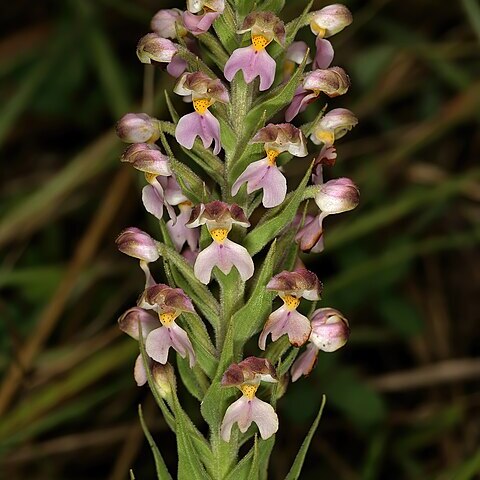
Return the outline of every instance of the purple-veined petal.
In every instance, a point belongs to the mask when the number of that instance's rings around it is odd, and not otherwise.
[[[267,159],[262,159],[249,165],[232,186],[232,195],[236,195],[240,187],[243,183],[247,182],[247,191],[249,194],[259,189],[264,189],[262,203],[267,208],[272,208],[282,203],[285,198],[287,189],[287,184],[285,178],[276,165],[271,165]]]
[[[235,50],[225,65],[224,74],[227,80],[231,81],[238,71],[242,70],[244,77],[246,83],[250,83],[258,76],[260,76],[260,92],[269,89],[273,83],[275,75],[276,64],[274,59],[270,56],[266,50],[256,51],[252,46],[241,48]]]
[[[177,78],[181,76],[186,70],[188,65],[186,61],[178,55],[175,55],[167,66],[166,70],[172,77]]]
[[[159,363],[163,364],[167,363],[168,355],[170,347],[173,345],[170,333],[170,329],[164,326],[162,326],[152,331],[147,337],[145,344],[145,348],[147,353],[151,358]]]
[[[194,267],[194,273],[198,280],[204,284],[208,284],[210,282],[212,269],[217,264],[219,256],[219,245],[215,242],[214,242],[199,253],[196,259]]]
[[[252,399],[243,396],[229,406],[225,414],[221,427],[221,436],[223,440],[229,442],[231,435],[231,429],[236,422],[239,428],[242,433],[246,433],[252,422],[255,422],[259,428],[261,437],[265,440],[274,434],[278,429],[278,416],[271,405],[255,397]]]
[[[265,440],[272,436],[278,429],[278,417],[272,406],[268,403],[254,397],[250,402],[250,419],[257,424],[262,439]]]
[[[313,343],[309,343],[307,346],[305,351],[298,357],[294,363],[291,368],[291,376],[292,382],[297,381],[302,375],[306,376],[309,375],[315,366],[317,360],[318,354],[318,349]]]
[[[182,358],[185,358],[188,354],[189,360],[189,365],[191,369],[194,366],[196,361],[195,354],[191,343],[186,332],[174,322],[169,328],[169,332],[171,339],[172,343],[172,347],[179,353]]]
[[[313,65],[313,69],[327,69],[333,61],[334,55],[334,50],[332,44],[328,40],[318,37],[317,36],[316,43],[316,51]]]
[[[286,306],[282,306],[270,315],[259,337],[259,348],[265,351],[266,339],[270,333],[272,337],[272,341],[275,341],[283,335],[287,334],[292,345],[299,347],[307,342],[311,332],[310,320],[295,310],[289,310]]]
[[[208,149],[214,140],[215,142],[214,153],[218,154],[221,148],[220,137],[220,126],[218,121],[208,110],[202,115],[196,112],[193,112],[182,117],[178,122],[175,133],[176,140],[183,146],[188,149],[192,148],[196,137],[199,136],[202,140],[204,147]]]
[[[186,11],[183,14],[183,21],[186,28],[194,35],[199,35],[204,33],[208,31],[215,20],[219,17],[220,13],[218,12],[208,12],[202,15],[196,15],[190,12]]]
[[[221,246],[221,253],[222,263],[227,259],[236,267],[243,281],[245,281],[252,277],[254,272],[254,264],[252,259],[246,248],[232,241],[227,238]]]
[[[145,385],[147,382],[147,371],[146,371],[142,356],[138,355],[135,362],[134,369],[134,378],[136,382],[139,387]],[[151,364],[151,362],[149,359],[149,364]]]

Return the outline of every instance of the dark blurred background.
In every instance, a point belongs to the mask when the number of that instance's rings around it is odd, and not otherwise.
[[[322,393],[327,393],[327,407],[308,456],[302,478],[351,480],[402,479],[463,480],[480,478],[480,348],[479,309],[480,175],[479,156],[480,58],[480,4],[475,0],[440,2],[436,0],[345,0],[354,14],[354,24],[331,40],[337,50],[335,63],[344,67],[353,79],[348,95],[329,101],[329,107],[346,106],[358,114],[360,125],[338,144],[338,161],[328,176],[349,176],[360,186],[362,201],[358,210],[326,220],[326,251],[304,259],[326,284],[323,305],[337,307],[350,319],[352,340],[337,353],[321,355],[313,375],[294,384],[279,404],[281,427],[271,464],[271,479],[283,479],[319,406]],[[134,55],[137,40],[149,30],[149,20],[158,9],[184,4],[157,0],[80,0],[35,2],[19,0],[2,4],[0,50],[0,135],[2,187],[0,193],[0,367],[3,377],[0,388],[0,478],[43,480],[126,479],[131,466],[139,480],[154,478],[154,462],[139,426],[136,407],[141,401],[148,422],[169,466],[175,470],[175,438],[167,429],[146,388],[137,389],[131,376],[137,345],[118,331],[115,318],[135,302],[144,282],[136,262],[118,253],[113,242],[120,229],[134,224],[158,236],[158,228],[142,207],[139,195],[142,179],[118,161],[122,148],[111,127],[127,111],[141,111],[143,68]],[[161,92],[174,84],[164,72],[156,75],[159,98],[155,116],[167,119]],[[285,19],[293,18],[306,1],[287,1]],[[299,179],[305,164],[292,162],[286,171]],[[186,408],[196,412],[196,400],[185,395]],[[313,118],[321,106],[319,101],[302,120]],[[312,43],[313,37],[306,28],[300,36]]]

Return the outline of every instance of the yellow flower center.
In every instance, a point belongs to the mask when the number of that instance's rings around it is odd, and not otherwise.
[[[257,392],[258,386],[256,385],[248,384],[244,384],[240,386],[240,390],[242,391],[243,395],[247,397],[250,401],[251,400],[255,397],[256,390]]]
[[[224,228],[215,228],[217,229],[213,229],[209,232],[214,241],[221,244],[227,238],[229,231],[228,229]]]
[[[291,295],[286,294],[288,295],[283,296],[282,299],[283,300],[286,307],[291,311],[296,310],[298,306],[300,303],[300,299]]]
[[[326,29],[321,27],[314,21],[312,21],[310,25],[311,25],[311,27],[312,31],[316,33],[318,37],[323,38],[325,38],[324,37],[326,33]]]
[[[159,315],[160,320],[162,324],[163,325],[168,327],[169,326],[174,322],[178,315],[176,313],[172,312],[166,312],[168,313],[163,313]]]
[[[258,35],[252,35],[252,44],[255,50],[258,51],[264,50],[266,47],[271,41],[272,40],[268,40],[265,36],[257,34]]]
[[[157,175],[153,173],[147,173],[146,171],[145,176],[145,178],[147,182],[151,184],[154,180],[156,180]]]
[[[333,145],[335,137],[333,132],[332,131],[324,130],[318,130],[314,133],[317,139],[325,144],[329,145]]]
[[[275,165],[277,157],[278,157],[280,152],[277,151],[273,149],[269,149],[266,153],[267,153],[267,159],[270,166],[271,166]]]
[[[212,99],[202,98],[200,99],[193,100],[193,105],[196,112],[202,115],[206,112],[206,111],[213,103]]]

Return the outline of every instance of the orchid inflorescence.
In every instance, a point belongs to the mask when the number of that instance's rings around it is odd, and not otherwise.
[[[119,318],[119,328],[139,342],[140,354],[135,362],[134,377],[139,386],[148,383],[169,426],[176,432],[178,447],[178,479],[265,478],[274,435],[279,425],[275,402],[288,390],[288,382],[310,374],[320,351],[333,352],[346,344],[350,326],[343,314],[331,307],[316,308],[323,288],[316,274],[306,269],[299,254],[324,250],[324,218],[356,208],[360,191],[349,178],[323,179],[324,169],[336,164],[336,142],[358,123],[354,113],[344,108],[322,109],[308,124],[293,124],[312,103],[345,94],[351,83],[343,68],[331,65],[335,54],[330,38],[353,22],[348,8],[337,3],[310,13],[311,3],[299,17],[286,24],[279,17],[284,1],[187,0],[186,12],[176,8],[158,11],[151,21],[152,30],[139,41],[136,54],[142,63],[162,65],[175,80],[173,92],[194,108],[181,117],[168,93],[165,97],[173,122],[159,120],[146,113],[128,113],[116,124],[119,138],[130,145],[120,158],[146,176],[141,198],[146,211],[159,221],[160,241],[134,226],[126,229],[117,237],[118,250],[138,260],[145,275],[145,286],[136,304]],[[182,408],[176,391],[177,377],[200,403],[200,411],[209,428],[208,442]],[[289,191],[285,166],[294,158],[308,157],[310,145],[315,152],[297,189]],[[305,41],[294,41],[298,31],[308,26],[316,38],[312,55]],[[239,448],[255,434],[251,424],[256,423],[262,440],[255,435],[250,451],[239,461]],[[157,448],[154,449],[158,478],[171,478]],[[162,259],[165,283],[157,283],[149,266]],[[298,476],[305,451],[295,461]]]

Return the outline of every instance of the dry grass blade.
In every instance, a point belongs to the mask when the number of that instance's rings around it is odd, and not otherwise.
[[[21,382],[24,371],[29,369],[33,361],[54,328],[76,283],[79,273],[92,258],[95,253],[102,238],[120,206],[130,182],[131,176],[127,169],[121,169],[114,179],[103,202],[89,226],[78,246],[71,262],[57,290],[40,316],[35,328],[26,344],[19,353],[20,365],[12,364],[4,380],[0,394],[0,413],[3,413],[8,406]]]

